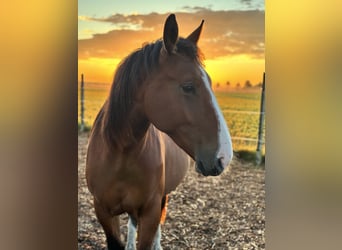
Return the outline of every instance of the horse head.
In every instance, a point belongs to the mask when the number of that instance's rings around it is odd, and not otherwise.
[[[232,144],[228,128],[218,105],[215,97],[211,88],[211,79],[201,63],[201,54],[197,46],[198,41],[202,30],[203,23],[186,38],[178,37],[178,27],[175,16],[172,14],[167,19],[164,26],[163,39],[163,44],[160,51],[159,60],[159,67],[156,73],[152,75],[148,78],[143,97],[143,103],[146,115],[151,123],[159,129],[169,135],[174,141],[179,146],[196,161],[196,171],[206,176],[215,176],[221,174],[225,167],[229,164],[232,159]]]

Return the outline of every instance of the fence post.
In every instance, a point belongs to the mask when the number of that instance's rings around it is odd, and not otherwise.
[[[85,75],[81,74],[81,86],[80,93],[81,91],[80,96],[81,100],[80,101],[81,105],[80,109],[81,109],[80,115],[81,119],[80,131],[83,132],[85,127],[84,122],[84,109],[85,111],[84,106],[84,76]]]
[[[258,140],[256,152],[256,164],[259,165],[261,164],[262,160],[262,155],[261,150],[263,142],[263,132],[264,120],[265,111],[264,113],[265,107],[264,109],[265,103],[264,105],[265,93],[265,71],[263,74],[263,79],[261,97],[261,101],[260,110],[259,123],[258,136]]]

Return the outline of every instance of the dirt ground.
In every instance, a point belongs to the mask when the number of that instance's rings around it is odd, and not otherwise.
[[[235,158],[230,167],[217,177],[204,177],[196,173],[194,169],[190,169],[183,183],[173,192],[169,196],[169,200],[166,221],[162,228],[162,245],[164,250],[179,249],[265,249],[265,170],[257,168],[250,164],[243,163]],[[88,249],[106,249],[105,238],[102,228],[96,219],[91,196],[87,188],[85,180],[85,161],[88,135],[84,133],[79,135],[78,154],[78,244],[79,250]],[[127,227],[127,215],[122,215],[121,220],[121,239],[126,239]]]

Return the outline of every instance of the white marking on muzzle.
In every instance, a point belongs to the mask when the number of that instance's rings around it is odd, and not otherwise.
[[[211,99],[219,124],[218,130],[219,146],[217,154],[217,158],[222,160],[221,161],[222,165],[224,168],[229,165],[231,161],[233,156],[232,143],[229,131],[226,122],[220,109],[218,105],[217,101],[211,88],[207,74],[204,69],[200,66],[200,69],[202,73],[202,78],[209,93],[210,93]]]

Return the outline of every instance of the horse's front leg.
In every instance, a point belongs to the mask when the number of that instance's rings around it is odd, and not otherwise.
[[[139,218],[138,229],[138,250],[149,250],[153,247],[154,250],[161,249],[160,242],[160,229],[161,205],[161,199],[156,198],[144,207]]]
[[[107,242],[108,250],[115,250],[124,249],[124,247],[121,241],[120,236],[120,226],[119,217],[110,215],[96,200],[94,200],[94,204],[96,215],[98,219],[104,230]]]
[[[162,250],[161,243],[160,244],[161,240],[161,227],[159,223],[157,231],[155,235],[152,247],[152,250]]]
[[[127,224],[128,229],[127,236],[127,241],[125,250],[136,250],[136,233],[137,223],[135,219],[131,216],[129,216],[128,225]]]

